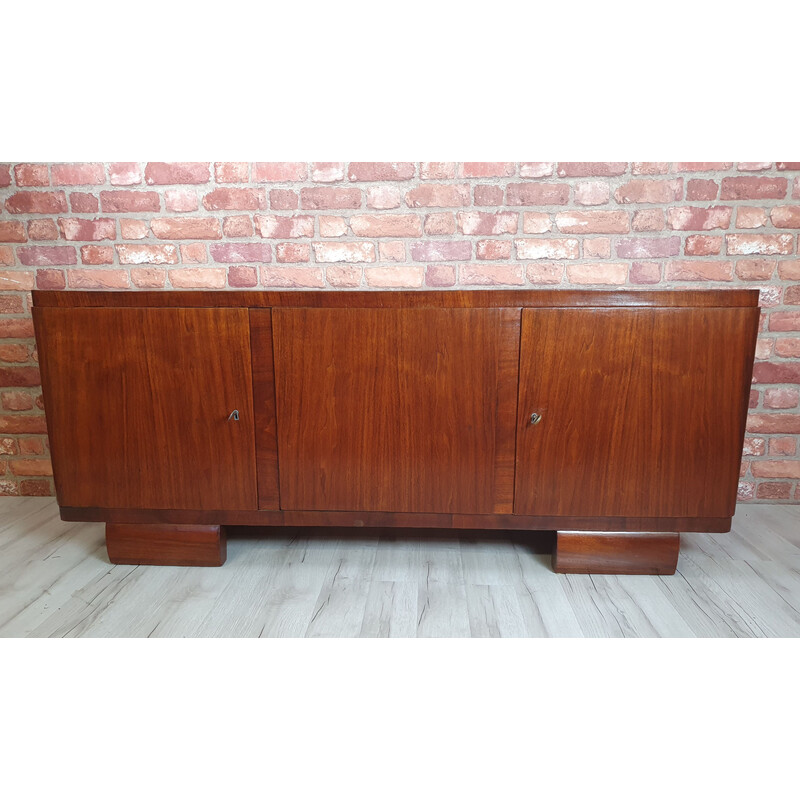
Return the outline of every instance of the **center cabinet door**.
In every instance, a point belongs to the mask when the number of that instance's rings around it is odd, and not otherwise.
[[[457,513],[511,513],[513,505],[515,429],[519,347],[520,309],[352,309],[284,308],[272,310],[274,342],[281,508],[295,510],[336,510]]]

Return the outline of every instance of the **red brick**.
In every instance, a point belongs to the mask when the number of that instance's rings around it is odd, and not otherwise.
[[[456,240],[443,241],[443,240],[435,241],[420,241],[411,243],[411,256],[414,261],[430,262],[435,261],[469,261],[472,256],[472,243],[468,241]]]
[[[772,166],[772,162],[739,162],[737,165],[737,171],[760,171],[768,169]]]
[[[752,461],[751,466],[752,474],[756,477],[779,478],[800,478],[800,461],[796,460],[782,461],[776,461],[762,460],[760,461]]]
[[[776,228],[800,228],[800,204],[793,206],[779,206],[772,209],[770,215],[772,223]]]
[[[675,236],[664,238],[648,238],[642,237],[618,239],[616,243],[616,252],[618,257],[625,258],[658,258],[679,255],[680,251],[680,238]]]
[[[350,228],[356,236],[371,237],[417,237],[422,235],[422,229],[421,218],[415,214],[409,214],[395,215],[386,214],[382,215],[355,215],[350,218]]]
[[[305,162],[255,162],[252,166],[252,180],[257,183],[268,182],[285,182],[302,181],[306,179],[307,175],[307,167]]]
[[[774,409],[781,409],[796,408],[800,400],[800,390],[793,388],[772,388],[766,390],[764,394],[764,407]]]
[[[363,268],[355,266],[343,265],[331,265],[326,268],[326,277],[329,284],[334,287],[341,288],[351,288],[360,286],[363,272]]]
[[[791,437],[775,437],[770,440],[769,445],[769,451],[770,455],[783,455],[794,456],[796,452],[797,443],[795,438]]]
[[[786,195],[788,183],[787,179],[782,177],[749,177],[727,177],[722,179],[722,186],[721,199],[725,200],[758,199],[783,199]]]
[[[764,286],[759,288],[759,306],[763,308],[773,307],[781,303],[781,299],[782,287],[771,285],[769,286]]]
[[[150,267],[134,267],[130,270],[132,283],[139,288],[164,288],[166,280],[166,270],[162,268]]]
[[[167,189],[164,194],[166,211],[174,212],[190,212],[198,210],[199,202],[196,191],[192,189],[178,188],[180,189]]]
[[[579,241],[574,239],[531,238],[533,239],[514,239],[518,258],[525,260],[546,259],[550,260],[563,259],[578,259],[580,254]]]
[[[800,331],[800,311],[782,312],[776,312],[772,311],[769,316],[769,331]]]
[[[41,438],[27,437],[19,439],[20,453],[28,455],[43,455],[45,451],[44,443]]]
[[[68,212],[66,196],[63,191],[44,191],[40,192],[30,191],[22,191],[11,195],[5,202],[6,209],[11,213],[56,214]]]
[[[0,439],[0,455],[16,455],[18,452],[17,442],[9,437]]]
[[[262,238],[273,238],[280,239],[314,237],[314,217],[306,215],[293,216],[255,215],[255,227]]]
[[[0,434],[15,434],[19,433],[34,434],[38,433],[43,435],[47,433],[45,416],[43,414],[31,415],[16,414],[12,416],[0,416]]]
[[[28,237],[32,240],[37,241],[53,241],[59,239],[59,232],[54,221],[50,219],[39,218],[28,221],[27,226]]]
[[[266,263],[272,261],[272,251],[270,243],[221,243],[209,245],[209,250],[212,260],[218,263],[252,263],[259,262]]]
[[[0,386],[7,387],[35,387],[40,385],[41,379],[38,367],[24,366],[20,367],[0,367]]]
[[[633,284],[642,285],[659,283],[661,279],[661,265],[656,262],[634,262],[631,267],[629,280]]]
[[[14,170],[16,185],[22,187],[32,187],[49,186],[50,182],[47,164],[32,164],[24,163],[15,165]]]
[[[23,291],[32,289],[34,285],[34,279],[33,272],[15,269],[7,271],[0,271],[0,290],[10,290]]]
[[[667,281],[732,281],[732,263],[728,261],[672,261],[667,265],[665,277]]]
[[[18,458],[10,462],[10,467],[13,474],[24,476],[43,476],[52,475],[52,466],[49,459],[20,459]]]
[[[608,184],[604,182],[597,182],[589,181],[587,182],[581,182],[575,185],[575,203],[579,205],[588,206],[603,205],[609,201],[610,193],[610,188]]]
[[[567,205],[569,199],[569,185],[565,183],[513,183],[507,185],[507,206],[527,206]]]
[[[508,240],[479,240],[476,247],[477,255],[478,260],[504,260],[511,258],[512,242]]]
[[[180,244],[181,260],[183,264],[204,264],[208,261],[206,245],[201,243]]]
[[[665,227],[664,214],[663,209],[641,209],[634,212],[632,224],[632,229],[637,232],[656,231],[662,231]]]
[[[758,234],[727,234],[726,239],[727,253],[733,255],[781,255],[792,254],[794,239],[793,234],[764,235]]]
[[[176,246],[171,244],[158,245],[144,244],[116,244],[120,264],[129,265],[152,264],[178,264],[178,254]]]
[[[757,390],[751,390],[749,400],[749,408],[754,408],[758,407],[760,394]]]
[[[690,201],[706,201],[718,199],[719,185],[716,181],[708,179],[692,179],[687,182],[686,199]]]
[[[299,207],[299,196],[296,191],[287,189],[272,189],[269,194],[270,200],[270,208],[274,210],[297,210]]]
[[[338,237],[346,235],[348,231],[347,225],[347,221],[344,217],[336,216],[327,216],[323,215],[318,217],[319,225],[319,233],[321,237]]]
[[[691,256],[699,256],[720,255],[722,244],[722,236],[689,235],[685,240],[684,253]]]
[[[100,192],[101,207],[104,212],[111,213],[144,212],[156,212],[160,210],[160,199],[158,193],[151,191],[119,190]]]
[[[5,221],[0,220],[0,242],[11,242],[18,243],[27,241],[27,237],[23,223],[17,220]]]
[[[407,180],[413,178],[415,174],[415,164],[411,162],[351,162],[349,166],[348,175],[350,181],[380,181]]]
[[[42,290],[62,290],[66,288],[66,280],[65,271],[58,269],[38,269],[36,272],[36,288]]]
[[[535,284],[561,284],[564,273],[564,266],[560,264],[541,262],[540,263],[528,264],[526,267],[526,275],[529,282]]]
[[[780,413],[767,413],[765,414],[750,414],[748,418],[747,427],[747,431],[753,433],[769,433],[792,434],[800,434],[800,414]]]
[[[142,180],[142,172],[138,163],[134,162],[113,162],[108,165],[109,184],[116,186],[124,186],[140,184]]]
[[[454,266],[439,264],[430,264],[426,267],[425,274],[425,282],[427,286],[438,288],[443,288],[455,286],[456,276],[456,269]]]
[[[796,177],[793,182],[792,191],[792,199],[800,199],[800,177]]]
[[[0,188],[4,188],[11,185],[10,165],[6,164],[0,164]]]
[[[667,226],[674,230],[700,230],[727,229],[730,225],[733,208],[725,206],[714,206],[709,208],[687,207],[672,207],[667,210]]]
[[[779,262],[778,269],[778,273],[781,280],[800,280],[800,259],[798,260],[784,260]]]
[[[777,162],[776,164],[778,171],[793,170],[800,170],[800,162]]]
[[[473,212],[461,212],[457,213],[458,228],[461,233],[467,235],[488,235],[517,234],[518,216],[517,212],[498,212],[494,213],[488,212],[477,211]]]
[[[105,183],[105,171],[102,163],[82,163],[80,164],[53,164],[51,168],[51,178],[53,186],[99,185]]]
[[[305,243],[279,243],[276,248],[276,258],[279,263],[304,263],[311,261],[311,249],[309,244]]]
[[[800,358],[800,338],[790,338],[778,338],[775,343],[775,351],[776,355],[787,358]]]
[[[522,162],[520,165],[520,177],[525,178],[533,178],[548,177],[553,175],[555,167],[555,162]]]
[[[190,289],[197,288],[220,289],[224,288],[226,284],[227,270],[223,267],[217,267],[205,268],[193,267],[191,268],[176,268],[169,270],[169,278],[173,288],[185,288]]]
[[[756,363],[753,369],[753,379],[754,383],[800,383],[800,363]]]
[[[51,490],[50,481],[45,480],[22,480],[19,485],[20,489],[20,494],[24,496],[52,496],[53,492]]]
[[[281,266],[277,267],[261,267],[261,282],[265,287],[288,288],[324,288],[323,270],[319,267],[294,267]]]
[[[632,180],[621,186],[615,191],[614,196],[618,203],[648,203],[661,204],[670,203],[681,199],[683,192],[683,178],[669,180],[643,179]]]
[[[316,261],[329,263],[344,262],[352,263],[375,262],[375,245],[370,242],[320,242],[313,245]]]
[[[0,265],[12,266],[15,264],[15,260],[13,248],[10,246],[4,245],[6,246],[0,246]]]
[[[312,167],[311,179],[315,182],[330,183],[344,180],[345,166],[345,162],[313,162]]]
[[[67,274],[69,289],[124,289],[129,288],[128,274],[125,270],[117,269],[100,270],[96,269],[68,269]]]
[[[574,284],[620,285],[626,282],[629,268],[623,263],[596,263],[594,264],[567,264],[567,276],[569,281]]]
[[[33,407],[33,399],[30,394],[19,391],[12,392],[3,392],[0,396],[3,409],[11,411],[16,411],[31,410]]]
[[[548,213],[538,212],[523,212],[523,232],[527,234],[536,234],[549,232],[552,228],[552,222]]]
[[[214,169],[215,181],[218,183],[246,183],[249,179],[249,162],[214,162]]]
[[[422,162],[420,165],[420,178],[423,180],[446,180],[455,178],[457,162]]]
[[[720,171],[731,169],[734,162],[677,162],[675,170],[679,172],[697,172]]]
[[[301,208],[310,210],[321,209],[356,209],[361,207],[361,189],[352,187],[318,187],[301,189]]]
[[[564,233],[627,233],[630,229],[629,213],[625,211],[564,211],[557,214],[555,218],[556,224],[559,230]]]
[[[611,250],[610,238],[606,237],[595,237],[593,238],[585,238],[583,241],[584,257],[587,258],[610,258]]]
[[[381,186],[369,187],[367,194],[367,207],[377,209],[391,209],[398,208],[402,203],[402,195],[400,190],[397,186],[389,185],[383,185]]]
[[[258,280],[258,271],[256,267],[242,266],[232,266],[228,268],[228,285],[235,288],[251,288],[257,286]]]
[[[231,216],[223,218],[223,232],[224,236],[229,238],[246,237],[252,237],[254,233],[253,221],[251,217],[243,215]]]
[[[474,204],[477,206],[502,206],[504,198],[504,191],[502,187],[498,186],[481,184],[474,187]]]
[[[74,246],[59,246],[31,245],[17,248],[17,255],[21,264],[28,266],[47,266],[70,265],[77,263],[77,256]]]
[[[736,262],[736,274],[740,279],[749,281],[754,280],[767,280],[771,279],[775,269],[775,264],[773,260],[765,259],[743,259]]]
[[[523,265],[508,264],[465,264],[460,269],[460,285],[524,285]]]
[[[158,239],[221,239],[220,222],[218,218],[212,217],[201,218],[197,217],[176,217],[172,218],[156,218],[151,221],[151,230]]]
[[[207,210],[262,210],[267,208],[266,195],[263,189],[235,188],[226,187],[216,189],[204,196],[203,205]]]
[[[633,175],[658,175],[668,173],[670,168],[670,162],[633,162],[631,166],[631,171]]]
[[[591,176],[604,177],[623,175],[627,169],[627,162],[559,162],[557,173],[559,177],[587,177]]]
[[[147,224],[144,220],[122,218],[119,220],[120,224],[121,238],[137,240],[149,237],[149,228]]]
[[[7,344],[5,345],[0,345],[0,361],[12,363],[24,363],[28,361],[30,357],[27,345],[19,344]]]
[[[59,218],[58,224],[64,238],[69,241],[97,241],[116,238],[116,225],[115,220],[108,218],[100,218],[92,220],[79,218]]]
[[[468,178],[505,177],[512,177],[515,173],[515,162],[462,162],[461,167],[461,177]]]
[[[736,224],[736,228],[753,229],[766,226],[768,221],[766,211],[761,208],[743,206],[737,209]]]
[[[449,212],[439,212],[439,213],[426,214],[424,224],[424,231],[426,235],[450,235],[454,233],[456,228],[455,215]]]
[[[406,260],[405,242],[401,241],[384,241],[379,243],[379,261],[389,261],[402,262]]]
[[[791,484],[787,483],[771,482],[765,482],[758,485],[757,490],[757,497],[760,499],[790,499]]]
[[[114,260],[114,252],[111,246],[85,245],[81,247],[81,262],[86,265],[99,265],[112,264]]]
[[[425,268],[421,266],[392,266],[390,267],[373,267],[365,270],[365,278],[368,286],[379,288],[420,288],[423,284],[425,273]]]
[[[72,192],[70,195],[70,202],[71,208],[74,213],[96,213],[99,209],[99,205],[98,198],[94,195],[90,193]]]
[[[466,184],[425,184],[416,187],[407,192],[405,197],[407,205],[412,208],[421,207],[449,207],[468,206],[470,202],[470,187]]]
[[[209,163],[195,162],[149,162],[145,168],[145,182],[150,185],[199,184],[207,183],[210,179]]]
[[[743,455],[757,456],[764,455],[766,451],[766,440],[759,438],[754,438],[748,437],[744,439],[743,451]]]

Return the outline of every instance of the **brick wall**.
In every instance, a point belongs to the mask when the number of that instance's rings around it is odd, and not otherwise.
[[[761,290],[762,317],[739,499],[800,502],[800,253],[800,162],[731,162],[311,163],[152,163],[0,164],[0,494],[52,494],[52,481],[30,312],[30,289],[331,289],[430,289],[512,287],[651,288],[756,287]]]

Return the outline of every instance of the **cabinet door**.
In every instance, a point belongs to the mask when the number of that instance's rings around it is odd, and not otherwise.
[[[181,509],[256,509],[256,483],[248,315],[246,309],[112,308],[33,308],[57,492],[60,505],[70,507]],[[237,409],[239,420],[228,418]]]
[[[285,509],[487,513],[512,511],[520,309],[284,309],[273,309],[281,507]]]
[[[524,310],[521,351],[515,510],[518,514],[571,516],[724,517],[733,515],[759,312],[757,308],[639,309],[550,309]],[[540,415],[538,424],[530,424],[533,413]]]

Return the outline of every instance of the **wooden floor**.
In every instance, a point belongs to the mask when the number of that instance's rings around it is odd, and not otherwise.
[[[107,561],[102,524],[61,522],[54,498],[0,498],[0,637],[257,637],[800,637],[800,505],[740,505],[730,534],[685,534],[676,575],[670,577],[557,575],[551,571],[547,534],[440,534],[434,539],[338,530],[321,534],[318,529],[234,530],[228,541],[228,561],[223,568],[186,568],[114,566]]]

